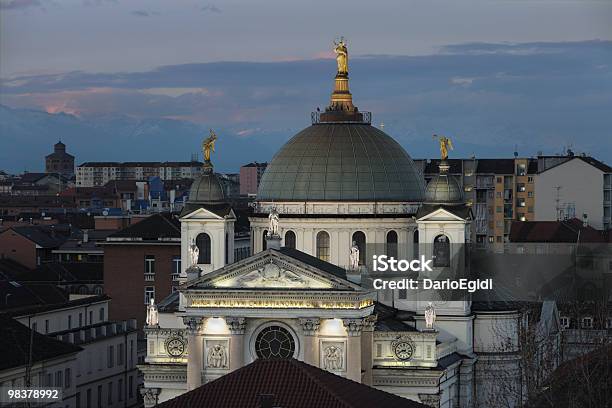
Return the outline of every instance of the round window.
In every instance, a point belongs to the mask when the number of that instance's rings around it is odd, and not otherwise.
[[[255,343],[255,351],[258,358],[267,359],[280,359],[293,357],[295,350],[295,343],[293,338],[287,329],[279,326],[270,326],[265,328],[257,335]]]

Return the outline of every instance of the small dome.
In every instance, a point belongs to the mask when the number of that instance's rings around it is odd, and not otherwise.
[[[464,203],[462,190],[456,180],[444,172],[436,176],[428,183],[425,192],[425,203],[430,204],[462,204]]]
[[[196,203],[220,203],[225,202],[225,198],[221,184],[217,177],[212,170],[212,168],[205,168],[201,176],[194,180],[191,186],[189,196],[189,202]]]

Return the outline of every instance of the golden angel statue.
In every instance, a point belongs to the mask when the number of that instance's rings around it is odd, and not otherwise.
[[[334,41],[334,51],[336,54],[337,65],[338,67],[337,74],[348,74],[348,54],[347,45],[345,41],[344,42],[344,37],[341,37],[339,41]]]
[[[210,129],[210,133],[209,137],[203,140],[202,144],[202,148],[204,156],[204,160],[207,162],[211,161],[210,160],[211,152],[215,152],[215,141],[217,140],[217,136],[214,130]]]
[[[439,140],[441,157],[442,160],[446,160],[448,158],[448,154],[449,150],[453,150],[454,148],[451,139],[444,136],[438,135],[433,134],[433,138],[437,138]]]

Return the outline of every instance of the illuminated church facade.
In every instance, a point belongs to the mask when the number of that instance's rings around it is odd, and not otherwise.
[[[338,50],[338,69],[330,105],[325,111],[312,113],[312,125],[295,135],[276,154],[264,174],[250,221],[252,256],[234,263],[233,233],[236,217],[223,195],[223,191],[207,160],[202,176],[193,182],[189,200],[181,215],[183,276],[180,290],[157,304],[156,318],[145,328],[147,344],[143,393],[146,408],[170,399],[261,358],[293,357],[352,380],[435,407],[488,406],[483,403],[494,389],[485,383],[494,370],[516,370],[518,362],[512,355],[517,345],[500,352],[491,328],[500,322],[512,331],[516,330],[517,310],[478,309],[469,301],[434,301],[435,323],[426,324],[426,310],[430,303],[403,291],[374,291],[361,281],[375,247],[407,260],[419,255],[418,244],[439,242],[449,252],[458,251],[469,237],[471,213],[455,180],[450,176],[443,157],[439,175],[425,186],[409,154],[390,136],[371,125],[371,115],[354,107],[348,85],[348,63]],[[350,268],[352,247],[359,248],[359,268]],[[432,258],[434,245],[425,245],[425,257]],[[463,258],[452,253],[445,254],[451,263]],[[269,216],[275,211],[279,216],[274,225]]]

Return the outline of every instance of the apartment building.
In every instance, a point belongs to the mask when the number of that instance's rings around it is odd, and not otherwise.
[[[87,187],[102,186],[113,180],[145,180],[151,177],[158,177],[163,181],[169,180],[192,179],[200,175],[202,170],[202,163],[197,161],[189,162],[86,162],[76,167],[76,185],[79,187]]]
[[[64,389],[64,401],[58,406],[81,407],[127,407],[138,406],[139,402],[138,388],[142,381],[137,368],[138,356],[136,320],[116,321],[108,321],[109,298],[103,295],[85,297],[71,300],[58,304],[34,305],[11,310],[7,313],[13,320],[42,335],[36,338],[48,341],[56,341],[54,348],[73,350],[77,352],[76,357],[57,367],[41,367],[37,374],[41,379],[36,383],[48,387],[59,387]],[[26,337],[24,344],[28,342]]]
[[[540,156],[538,162],[538,170],[535,194],[538,198],[535,207],[535,216],[537,221],[554,221],[575,218],[586,219],[589,224],[598,229],[610,229],[612,225],[612,167],[592,157],[572,154],[565,156]]]
[[[267,166],[267,163],[252,162],[240,167],[240,195],[246,196],[249,195],[256,195],[258,188],[259,184]]]

